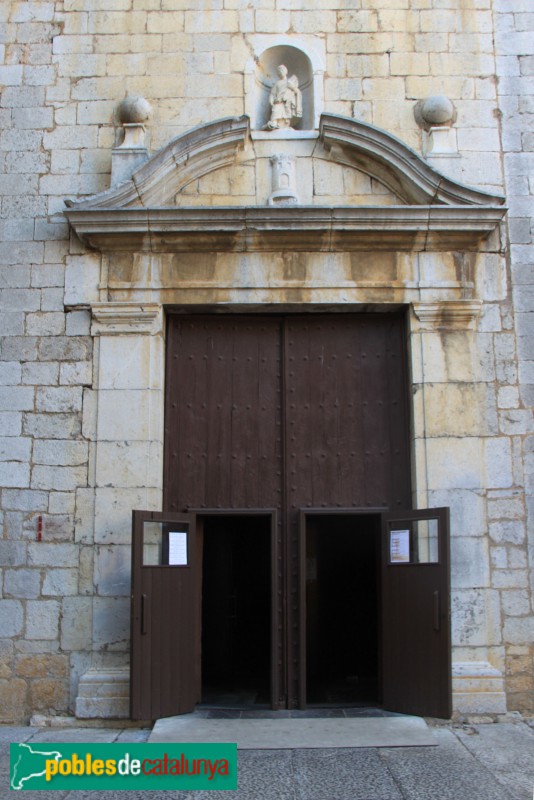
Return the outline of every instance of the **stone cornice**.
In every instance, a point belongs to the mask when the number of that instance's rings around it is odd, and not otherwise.
[[[162,330],[162,305],[157,303],[107,302],[97,303],[91,305],[92,319],[91,335],[112,335],[137,334],[154,335]]]
[[[418,327],[422,330],[470,330],[474,329],[482,307],[481,301],[473,300],[459,300],[457,301],[447,301],[428,303],[413,303],[414,312],[419,322]]]
[[[406,203],[420,204],[503,205],[504,197],[487,193],[461,184],[446,177],[433,168],[417,153],[396,137],[377,127],[361,121],[333,114],[322,114],[320,122],[320,138],[326,148],[331,150],[333,160],[357,168],[380,181]]]
[[[447,205],[425,206],[406,205],[402,206],[351,206],[329,207],[316,206],[270,207],[243,207],[124,209],[72,209],[66,212],[69,221],[82,241],[91,248],[103,251],[202,252],[276,251],[287,248],[299,251],[357,251],[373,249],[411,251],[465,249],[478,249],[480,242],[496,228],[506,211],[502,206],[455,206]]]

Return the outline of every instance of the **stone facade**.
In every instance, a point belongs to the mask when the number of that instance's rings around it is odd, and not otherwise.
[[[413,481],[416,506],[451,506],[453,671],[456,710],[477,713],[534,710],[533,384],[534,138],[534,17],[530,0],[221,0],[7,0],[0,9],[0,241],[0,432],[1,539],[0,546],[0,721],[21,721],[33,714],[128,715],[124,684],[128,666],[131,508],[161,509],[162,477],[165,307],[172,305],[308,306],[409,307],[409,347],[413,402]],[[367,230],[367,244],[317,247],[312,253],[283,230],[278,245],[243,235],[241,251],[226,244],[189,255],[176,243],[166,251],[142,238],[130,253],[114,219],[105,246],[65,219],[65,198],[83,199],[120,185],[188,129],[221,118],[248,116],[252,127],[229,155],[223,150],[176,161],[155,182],[149,206],[175,208],[266,207],[273,190],[271,158],[282,153],[295,160],[297,202],[308,206],[405,207],[412,226],[416,201],[379,179],[378,160],[361,162],[362,144],[353,150],[325,132],[324,114],[344,116],[399,138],[439,173],[495,197],[505,194],[508,217],[457,245],[453,235],[418,230],[409,246],[405,227],[389,247],[374,245],[384,227]],[[263,109],[256,69],[273,47],[310,64],[310,128],[292,133],[259,131]],[[124,132],[117,108],[127,92],[145,97],[153,109],[132,149],[122,148]],[[415,104],[434,94],[450,98],[455,114],[445,125],[418,125]],[[196,239],[210,231],[194,228]]]

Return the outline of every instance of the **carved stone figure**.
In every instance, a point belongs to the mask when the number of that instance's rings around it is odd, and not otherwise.
[[[295,74],[288,78],[288,71],[285,65],[279,65],[277,69],[279,79],[274,85],[270,93],[269,100],[271,107],[271,116],[269,121],[266,126],[266,130],[271,130],[289,128],[302,116],[302,95],[298,87],[298,80]]]

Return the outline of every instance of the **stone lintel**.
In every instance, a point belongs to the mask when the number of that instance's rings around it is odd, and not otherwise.
[[[440,302],[428,303],[413,303],[414,312],[419,323],[417,327],[421,330],[474,330],[482,305],[481,301],[473,300],[449,300]]]
[[[91,335],[122,335],[126,334],[147,335],[154,335],[162,331],[162,305],[157,303],[107,302],[105,303],[95,303],[91,307],[93,321],[91,331]]]
[[[71,209],[65,213],[80,239],[90,247],[100,251],[203,252],[246,252],[283,250],[333,252],[337,251],[396,250],[416,252],[425,251],[478,250],[481,241],[497,227],[506,212],[503,206],[402,205],[398,206],[345,206],[227,207],[124,209]]]

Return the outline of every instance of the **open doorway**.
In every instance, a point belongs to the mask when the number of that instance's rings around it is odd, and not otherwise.
[[[202,688],[202,703],[209,706],[240,707],[270,707],[271,661],[271,515],[233,514],[203,516],[201,660]]]
[[[305,704],[309,706],[328,706],[375,705],[380,703],[379,648],[380,637],[379,576],[380,516],[376,514],[316,514],[305,514],[305,539],[304,543],[305,565],[306,693]]]

